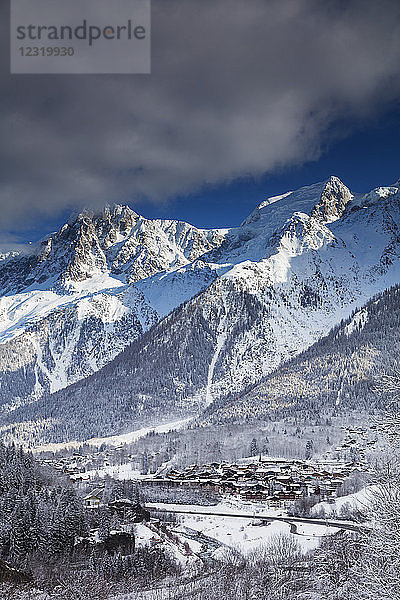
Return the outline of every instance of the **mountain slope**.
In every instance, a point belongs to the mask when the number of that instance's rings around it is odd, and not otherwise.
[[[375,294],[400,280],[399,250],[400,200],[397,187],[383,188],[364,197],[355,197],[334,177],[325,184],[318,184],[269,201],[256,210],[239,229],[231,231],[219,248],[203,256],[201,260],[220,276],[199,296],[181,310],[182,327],[198,333],[200,320],[205,317],[210,327],[211,345],[202,358],[208,367],[207,377],[198,388],[188,387],[182,364],[191,364],[190,355],[183,352],[181,362],[174,367],[175,381],[181,381],[187,400],[210,402],[232,392],[238,391],[255,382],[293,355],[310,346],[356,307]],[[180,342],[171,334],[171,344],[174,349]],[[291,213],[281,225],[280,220]],[[191,370],[204,369],[194,365]],[[176,394],[171,386],[170,395]]]
[[[326,418],[339,412],[346,412],[350,410],[371,411],[384,408],[387,398],[377,393],[376,384],[383,372],[390,372],[398,365],[400,358],[400,286],[398,285],[375,297],[337,326],[326,336],[298,356],[288,361],[247,392],[224,400],[209,407],[199,419],[202,424],[233,422],[241,423],[245,420],[279,418],[289,415],[294,418],[298,415],[301,419]]]
[[[399,185],[381,188],[363,196],[353,195],[337,178],[333,177],[327,182],[307,187],[263,202],[239,228],[229,231],[220,245],[193,262],[161,275],[154,275],[135,284],[135,288],[149,305],[156,300],[167,316],[98,372],[87,379],[8,416],[5,422],[9,424],[46,418],[40,437],[43,441],[100,435],[122,431],[147,421],[196,412],[203,407],[240,393],[273,371],[281,364],[312,345],[338,323],[375,294],[400,281],[400,204]],[[168,299],[174,286],[195,296],[169,314]],[[32,436],[30,423],[18,429]]]

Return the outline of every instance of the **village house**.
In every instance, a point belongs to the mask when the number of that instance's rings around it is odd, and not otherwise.
[[[93,509],[98,509],[100,506],[103,494],[103,489],[101,488],[96,488],[86,496],[84,498],[84,504],[86,508]]]

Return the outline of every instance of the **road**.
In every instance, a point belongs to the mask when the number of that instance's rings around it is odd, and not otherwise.
[[[240,512],[228,512],[212,511],[211,507],[204,507],[204,510],[182,508],[177,505],[172,506],[168,504],[168,508],[162,507],[158,504],[147,503],[146,506],[150,511],[153,510],[172,513],[222,517],[227,517],[253,519],[270,522],[275,521],[282,521],[290,524],[295,523],[301,523],[332,527],[340,529],[359,532],[366,529],[365,525],[358,524],[347,521],[324,519],[303,518],[299,517],[279,516],[275,516],[263,514]]]

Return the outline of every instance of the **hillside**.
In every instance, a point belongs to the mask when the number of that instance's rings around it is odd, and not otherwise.
[[[246,420],[280,418],[287,416],[304,420],[341,414],[352,411],[366,412],[384,409],[387,399],[379,393],[379,379],[384,372],[390,372],[400,361],[400,286],[395,286],[374,298],[333,329],[330,333],[298,356],[290,360],[245,393],[214,404],[205,411],[199,420],[202,424],[225,423],[231,422],[242,423]]]

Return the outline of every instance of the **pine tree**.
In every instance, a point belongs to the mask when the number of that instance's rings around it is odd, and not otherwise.
[[[305,453],[305,459],[308,460],[312,457],[313,451],[313,442],[312,440],[308,440],[306,444]]]
[[[254,456],[258,454],[258,449],[257,442],[256,438],[253,438],[251,442],[250,449],[250,456]]]

